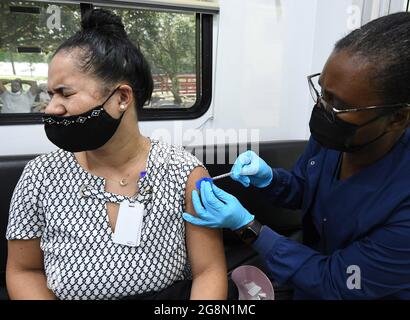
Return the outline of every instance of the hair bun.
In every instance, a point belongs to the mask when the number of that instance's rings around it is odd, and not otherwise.
[[[115,33],[120,33],[122,37],[125,33],[124,25],[121,20],[121,18],[106,10],[100,9],[94,9],[87,12],[84,16],[81,22],[81,26],[83,31],[95,31]]]

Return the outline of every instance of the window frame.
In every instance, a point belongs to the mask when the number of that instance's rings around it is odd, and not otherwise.
[[[172,1],[167,1],[133,0],[98,0],[89,2],[97,5],[112,6],[132,8],[152,10],[158,11],[175,12],[188,12],[203,13],[212,14],[219,13],[219,5],[211,2],[203,2],[196,5],[191,2],[185,0],[180,3]],[[40,1],[48,1],[46,0],[37,0]]]
[[[137,111],[138,117],[138,121],[156,121],[179,120],[186,120],[198,118],[207,112],[211,104],[212,97],[213,51],[213,14],[216,12],[209,12],[199,9],[196,13],[196,86],[197,90],[195,103],[190,108],[148,108],[138,107]],[[10,113],[0,114],[0,126],[11,125],[42,124],[42,113]],[[119,3],[115,1],[101,1],[79,2],[52,0],[48,1],[42,0],[31,0],[34,2],[44,3],[50,2],[66,4],[69,3],[80,4],[81,17],[96,5],[120,4],[123,6],[125,2]],[[127,7],[133,9],[137,9],[156,10],[168,12],[195,12],[191,9],[187,10],[182,8],[178,11],[167,8],[152,6],[142,6],[137,3],[127,3]]]

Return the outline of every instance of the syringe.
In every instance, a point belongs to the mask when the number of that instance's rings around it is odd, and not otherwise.
[[[213,181],[218,180],[229,176],[233,173],[231,172],[227,172],[229,173],[222,174],[211,178]]]
[[[229,176],[233,173],[231,172],[227,172],[229,173],[222,174],[211,178],[207,177],[202,178],[196,182],[196,187],[199,191],[200,190],[200,186],[202,182],[203,181],[207,181],[211,183],[216,180],[218,180]]]

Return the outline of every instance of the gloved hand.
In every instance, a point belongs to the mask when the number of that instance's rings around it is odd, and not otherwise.
[[[251,184],[259,188],[267,187],[271,182],[273,178],[273,174],[272,169],[263,159],[258,156],[255,152],[248,150],[238,156],[231,170],[232,173],[231,177],[232,179],[241,183],[247,188]]]
[[[206,181],[202,182],[200,191],[201,195],[201,199],[200,199],[196,190],[192,190],[192,201],[198,217],[195,217],[188,213],[183,213],[183,218],[190,223],[195,225],[216,228],[228,228],[234,230],[238,229],[254,220],[254,216],[249,213],[240,203],[237,198],[219,188],[215,184]],[[201,203],[202,199],[203,206]]]

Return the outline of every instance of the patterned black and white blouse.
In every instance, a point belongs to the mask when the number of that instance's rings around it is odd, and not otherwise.
[[[10,240],[41,238],[40,246],[44,253],[44,263],[48,286],[59,299],[112,299],[160,290],[179,280],[190,279],[191,272],[187,257],[185,238],[185,228],[182,216],[185,197],[185,188],[188,176],[195,167],[202,165],[198,159],[181,148],[165,144],[156,140],[151,140],[151,147],[147,162],[147,174],[138,181],[139,195],[134,199],[105,192],[105,180],[86,171],[79,164],[72,153],[61,150],[37,157],[27,164],[13,194],[6,237]],[[107,213],[106,202],[120,203],[124,199],[142,201],[145,206],[141,243],[137,248],[117,244],[112,241],[112,232]]]

